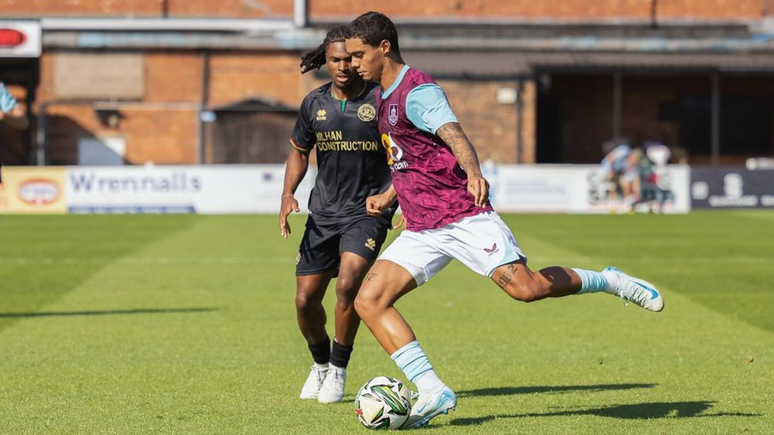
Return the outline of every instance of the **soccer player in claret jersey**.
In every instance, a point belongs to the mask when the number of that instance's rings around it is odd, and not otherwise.
[[[314,363],[300,394],[301,399],[315,399],[323,403],[339,402],[343,398],[347,368],[360,320],[352,304],[364,275],[377,256],[386,237],[394,207],[381,216],[368,216],[365,205],[366,198],[386,190],[391,181],[385,150],[380,144],[376,120],[375,96],[378,85],[365,83],[352,66],[345,48],[343,27],[336,27],[329,32],[320,47],[304,56],[301,63],[303,73],[326,65],[332,81],[312,91],[303,100],[290,141],[292,146],[287,162],[279,219],[281,234],[285,239],[291,232],[286,216],[300,210],[294,194],[308,168],[310,151],[316,147],[318,172],[309,203],[310,212],[299,250],[296,268],[296,308],[298,325],[308,344]],[[326,314],[321,302],[330,282],[336,275],[335,337],[332,345],[325,328]]]
[[[455,258],[477,273],[488,277],[514,299],[527,302],[576,294],[602,292],[618,296],[652,311],[662,311],[664,300],[652,284],[629,276],[612,266],[600,272],[551,266],[538,271],[531,270],[512,233],[488,203],[488,183],[482,176],[476,152],[458,123],[443,91],[430,76],[405,64],[401,57],[396,28],[387,16],[370,11],[355,19],[347,29],[346,47],[358,72],[365,80],[378,82],[381,88],[378,97],[378,120],[382,141],[390,154],[389,161],[392,171],[392,188],[367,200],[368,212],[377,215],[398,197],[408,226],[376,261],[365,278],[355,302],[355,308],[363,321],[402,371],[418,388],[419,396],[404,427],[420,427],[436,416],[456,407],[456,394],[439,379],[410,327],[393,305],[399,298],[430,279]]]

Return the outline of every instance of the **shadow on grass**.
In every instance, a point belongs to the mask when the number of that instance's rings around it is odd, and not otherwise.
[[[54,312],[22,312],[0,313],[0,318],[22,318],[45,317],[91,316],[114,315],[154,314],[185,313],[196,313],[217,311],[217,308],[163,308],[159,309],[142,309],[120,310],[104,310],[100,311],[96,310],[84,311]]]
[[[575,391],[596,392],[600,391],[623,390],[653,388],[658,384],[611,384],[589,385],[565,386],[534,386],[508,387],[488,388],[472,390],[468,390],[457,392],[457,397],[495,396],[515,395],[545,393],[558,393]]]
[[[662,402],[621,405],[606,407],[577,410],[566,410],[541,413],[505,414],[471,418],[453,419],[449,425],[458,426],[464,426],[479,425],[497,419],[509,418],[552,417],[589,415],[601,417],[636,420],[643,419],[686,418],[717,417],[731,416],[744,417],[757,417],[761,414],[723,412],[706,414],[703,413],[710,409],[715,402],[709,401],[696,401],[692,402]]]

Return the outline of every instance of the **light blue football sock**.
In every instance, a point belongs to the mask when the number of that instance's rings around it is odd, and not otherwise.
[[[436,375],[427,357],[417,341],[415,340],[397,350],[397,351],[390,356],[400,369],[410,381],[416,385],[421,395],[422,394],[443,389],[444,384]]]
[[[610,288],[608,280],[604,277],[602,273],[583,269],[573,268],[572,270],[576,272],[581,277],[582,285],[581,290],[576,294],[594,293],[607,290]]]

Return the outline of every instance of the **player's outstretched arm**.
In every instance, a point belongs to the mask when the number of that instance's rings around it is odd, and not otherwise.
[[[473,146],[462,129],[459,123],[451,122],[443,125],[435,132],[451,149],[457,161],[468,176],[468,190],[474,198],[476,205],[482,207],[488,203],[489,187],[488,182],[483,178],[477,154]]]
[[[308,169],[308,154],[295,149],[291,150],[286,163],[286,168],[279,218],[279,224],[281,232],[281,237],[286,238],[291,233],[291,229],[286,217],[292,212],[300,212],[297,200],[293,197],[298,186],[303,179]]]

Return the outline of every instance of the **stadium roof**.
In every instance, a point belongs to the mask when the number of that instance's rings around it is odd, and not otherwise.
[[[551,21],[502,19],[470,20],[439,18],[427,20],[397,20],[401,36],[401,48],[408,63],[434,74],[479,77],[531,75],[540,72],[584,71],[683,72],[717,71],[727,73],[774,73],[774,21],[745,22],[725,21],[662,21],[656,24],[646,20]],[[330,26],[341,22],[317,22],[306,28],[294,27],[289,20],[125,19],[104,20],[59,18],[43,20],[43,43],[46,48],[139,50],[154,49],[305,51],[317,46]]]
[[[446,75],[480,77],[486,77],[530,75],[541,72],[559,73],[564,72],[584,72],[625,71],[641,73],[658,73],[717,72],[746,74],[753,73],[774,73],[774,53],[744,54],[727,53],[656,53],[568,52],[551,53],[545,52],[479,52],[407,52],[404,56],[410,65],[440,77]]]

